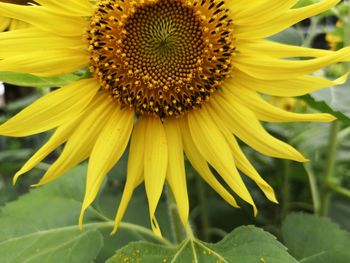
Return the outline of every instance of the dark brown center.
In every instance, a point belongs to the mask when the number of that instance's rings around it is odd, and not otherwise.
[[[113,97],[120,101],[122,105],[134,108],[137,114],[153,114],[164,118],[173,116],[177,117],[195,108],[199,108],[220,87],[221,83],[229,74],[234,48],[232,44],[231,23],[224,1],[196,1],[174,0],[116,1],[100,0],[98,4],[98,9],[92,18],[89,33],[90,70],[100,82],[102,87],[111,93]]]

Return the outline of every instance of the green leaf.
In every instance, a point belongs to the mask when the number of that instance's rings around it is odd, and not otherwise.
[[[11,84],[19,86],[34,87],[51,87],[62,86],[68,84],[81,78],[81,77],[75,74],[67,74],[62,76],[52,77],[40,77],[29,74],[22,73],[8,72],[0,72],[0,81]]]
[[[340,251],[332,250],[325,252],[321,252],[321,253],[304,259],[299,262],[301,263],[341,263],[350,262],[350,255],[348,255]]]
[[[350,81],[347,82],[347,83],[341,86],[333,87],[319,90],[311,94],[311,95],[315,100],[316,101],[321,102],[325,102],[333,111],[341,113],[342,115],[346,117],[348,122],[350,119]]]
[[[113,263],[126,262],[133,263],[140,262],[144,263],[165,262],[179,263],[183,262],[218,263],[216,262],[227,263],[235,262],[244,263],[251,263],[253,262],[262,263],[266,262],[271,263],[296,263],[297,261],[290,256],[283,245],[277,241],[275,237],[261,229],[251,226],[246,227],[239,227],[217,244],[209,244],[196,240],[187,240],[177,247],[165,247],[143,242],[132,243],[116,252],[116,255],[109,259],[106,263]]]
[[[301,0],[293,7],[295,8],[299,8],[307,6],[315,3],[316,2],[318,1],[312,0]]]
[[[95,258],[101,248],[103,240],[101,234],[96,230],[92,230],[81,232],[75,227],[65,227],[67,228],[62,228],[46,230],[39,230],[34,233],[9,239],[6,240],[0,243],[0,258],[3,262],[22,263],[61,262],[85,262],[89,262]]]
[[[104,262],[113,255],[114,255],[116,250],[125,246],[129,243],[135,241],[149,241],[159,243],[156,239],[150,237],[134,231],[126,229],[122,226],[115,235],[110,235],[113,224],[111,221],[111,226],[102,230],[105,240],[103,249],[101,251],[97,259],[97,262]],[[145,227],[147,229],[151,228],[149,220],[148,206],[147,199],[145,199],[146,194],[143,189],[137,189],[129,205],[123,221],[139,226]],[[95,207],[105,215],[110,218],[114,218],[120,198],[120,192],[119,195],[114,187],[112,190],[104,189],[102,195],[95,201]],[[171,229],[169,225],[169,220],[167,208],[164,202],[160,202],[157,209],[157,219],[161,227],[162,233],[164,238],[171,239]]]
[[[315,93],[309,95],[305,95],[301,97],[308,105],[317,110],[325,113],[329,113],[333,115],[340,121],[346,124],[350,124],[350,95],[348,90],[344,90],[340,92],[340,91],[336,89],[342,89],[342,87],[338,87],[336,88],[332,88],[321,90]],[[341,93],[345,93],[342,96]]]
[[[350,216],[350,212],[349,199],[346,197],[338,196],[334,196],[331,201],[329,207],[329,215],[332,219],[334,221],[342,227],[348,231],[350,230],[350,222],[349,220]],[[349,164],[349,161],[347,161],[347,164]],[[347,170],[349,170],[348,167]]]
[[[78,229],[77,220],[80,209],[84,186],[84,176],[80,176],[86,173],[86,166],[81,166],[74,169],[65,176],[64,180],[58,180],[46,186],[34,190],[15,201],[8,204],[0,210],[0,262],[23,263],[60,262],[84,263],[93,261],[97,256],[103,244],[103,239],[101,233],[95,229],[100,223],[91,223],[86,225],[86,229],[82,232]],[[90,211],[86,216],[91,221],[96,215]]]
[[[111,218],[115,217],[116,208],[121,196],[120,187],[113,186],[107,194],[104,189],[94,207],[89,208],[84,218],[84,228],[82,232],[79,230],[78,219],[85,191],[86,171],[86,165],[82,165],[73,169],[65,175],[42,187],[34,189],[17,200],[0,209],[0,262],[19,263],[26,262],[31,263],[36,262],[85,263],[90,262],[101,263],[112,256],[116,249],[120,248],[133,241],[139,240],[152,241],[160,244],[162,242],[154,237],[150,229],[140,226],[146,224],[149,228],[148,212],[148,208],[144,193],[138,195],[136,190],[136,195],[131,202],[125,217],[128,223],[123,222],[116,235],[110,235],[114,223],[105,213],[107,206]],[[166,218],[166,209],[162,208],[164,215],[158,213],[156,217],[162,221]],[[68,257],[58,256],[62,253]],[[68,249],[72,249],[71,254]]]
[[[283,237],[286,245],[293,256],[303,262],[313,263],[314,262],[334,262],[325,260],[331,255],[341,259],[350,256],[348,249],[350,246],[350,237],[349,233],[340,229],[339,226],[333,223],[329,219],[305,214],[293,214],[288,216],[284,222],[282,228]],[[343,263],[348,261],[338,261]],[[348,253],[345,256],[344,253]]]
[[[293,28],[289,28],[269,38],[271,40],[281,43],[291,45],[301,46],[303,42],[301,33],[300,32]]]

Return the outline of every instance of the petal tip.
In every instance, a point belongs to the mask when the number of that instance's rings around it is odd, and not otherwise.
[[[258,210],[255,205],[252,204],[253,209],[254,217],[257,217],[258,211]]]
[[[229,204],[233,207],[238,209],[241,208],[236,202],[231,202],[233,201],[229,202]]]
[[[294,157],[296,158],[291,159],[297,162],[304,163],[310,162],[310,160],[305,157],[304,156],[304,155],[298,152],[298,155]]]
[[[80,231],[84,230],[83,229],[83,220],[85,212],[85,210],[86,209],[82,208],[79,218],[79,221],[78,222]]]
[[[309,159],[305,158],[304,159],[302,162],[305,163],[309,163],[311,161]]]
[[[325,122],[332,122],[337,120],[337,117],[334,116],[330,114],[324,114],[324,118]]]
[[[110,234],[110,236],[117,234],[116,233],[119,229],[119,227],[121,222],[122,221],[118,220],[119,221],[115,220],[113,228]]]
[[[269,199],[272,203],[279,204],[279,202],[276,197],[277,196],[272,196],[274,197],[270,197]]]
[[[111,236],[115,235],[118,229],[119,228],[114,227],[110,234],[110,236]]]
[[[161,231],[159,227],[159,225],[155,217],[153,217],[155,216],[151,217],[151,222],[152,230],[155,236],[156,236],[161,239],[163,239],[163,237]]]
[[[21,175],[18,171],[14,176],[12,182],[13,186],[15,186],[20,175]]]

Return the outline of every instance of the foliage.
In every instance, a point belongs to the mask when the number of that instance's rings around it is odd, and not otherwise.
[[[69,83],[80,78],[78,75],[74,74],[69,74],[61,76],[55,77],[40,77],[29,74],[22,73],[8,72],[0,72],[0,80],[7,83],[20,86],[33,87],[56,87],[64,85]]]
[[[208,244],[196,239],[188,239],[182,242],[179,246],[172,248],[145,243],[140,242],[131,244],[126,247],[119,250],[107,263],[116,263],[125,261],[134,262],[143,262],[147,263],[160,262],[199,262],[203,263],[216,262],[220,262],[225,263],[238,261],[242,263],[259,262],[264,262],[279,263],[277,262],[291,263],[298,262],[286,252],[286,248],[280,243],[270,234],[252,226],[240,227],[235,230],[224,238],[223,240],[216,244]]]
[[[328,261],[331,257],[333,262],[345,263],[350,261],[350,251],[347,250],[350,245],[350,234],[340,229],[339,226],[333,223],[329,219],[323,218],[319,218],[314,216],[302,214],[291,214],[284,222],[282,226],[283,238],[286,245],[289,249],[290,253],[301,262],[330,262]]]
[[[70,178],[74,175],[85,170],[80,167],[67,174],[66,180],[62,180],[42,188],[33,190],[30,193],[7,205],[1,210],[0,225],[0,262],[44,262],[49,259],[52,262],[66,262],[88,262],[94,259],[101,248],[103,243],[102,235],[93,227],[82,232],[80,232],[76,223],[76,219],[81,204],[80,201],[83,189],[82,186],[83,180],[76,180],[82,177]],[[78,253],[81,251],[86,251],[83,253]]]
[[[132,223],[124,223],[121,227],[121,232],[111,238],[106,230],[110,230],[113,224],[106,214],[95,207],[90,209],[85,222],[83,231],[78,230],[77,220],[83,194],[83,183],[85,179],[86,165],[80,165],[53,183],[37,189],[33,189],[27,194],[8,204],[0,210],[0,262],[51,262],[63,262],[82,263],[94,261],[101,262],[109,257],[107,263],[128,262],[235,262],[285,262],[326,262],[330,255],[342,262],[349,259],[350,255],[346,249],[350,244],[350,233],[346,232],[327,219],[304,214],[292,214],[284,220],[281,231],[283,237],[280,242],[271,234],[253,226],[239,227],[221,241],[215,244],[203,242],[189,234],[181,244],[168,246],[164,241],[151,238],[151,231]],[[130,219],[130,213],[140,213],[144,204],[136,202],[136,205],[132,205],[127,218]],[[141,240],[139,238],[153,242],[137,242],[121,247],[127,243],[119,241]],[[107,244],[112,243],[114,249],[121,248],[114,254],[114,250],[102,249]],[[138,238],[132,237],[134,233],[138,233]],[[102,200],[106,200],[106,196],[101,196]],[[160,215],[161,219],[167,215]]]

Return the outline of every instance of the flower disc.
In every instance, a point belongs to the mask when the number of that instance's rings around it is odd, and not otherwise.
[[[100,1],[97,10],[91,19],[89,34],[90,69],[99,81],[102,87],[109,92],[125,106],[132,107],[138,115],[151,114],[163,118],[171,116],[177,117],[194,108],[200,107],[220,86],[222,81],[228,76],[231,65],[231,58],[234,51],[230,27],[231,21],[228,16],[224,1],[207,1],[159,0],[155,1]]]

